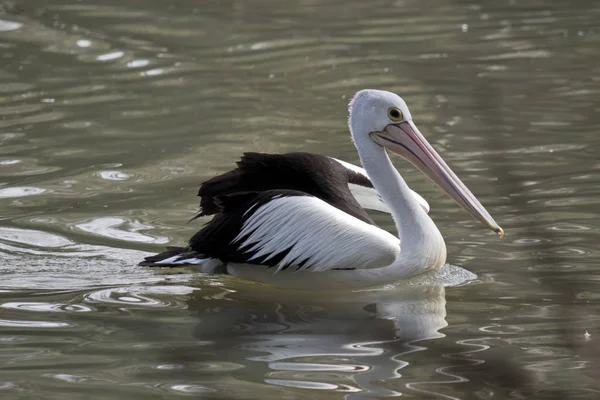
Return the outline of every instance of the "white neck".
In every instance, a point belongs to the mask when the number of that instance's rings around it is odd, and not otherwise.
[[[420,205],[404,180],[394,167],[385,149],[372,141],[367,134],[357,134],[351,120],[350,128],[363,166],[374,187],[391,211],[401,242],[401,249],[400,256],[395,263],[409,269],[422,269],[432,267],[438,267],[441,265],[431,265],[445,262],[446,251],[443,239],[438,229]]]

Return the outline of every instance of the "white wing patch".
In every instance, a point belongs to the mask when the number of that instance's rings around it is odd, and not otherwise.
[[[430,210],[430,207],[427,201],[420,195],[416,192],[411,189],[410,189],[413,195],[427,214]]]
[[[350,163],[333,157],[328,157],[344,166],[346,168],[352,170],[352,171],[363,175],[367,177],[366,171],[363,168]]]
[[[375,189],[354,184],[349,184],[349,189],[359,204],[366,209],[379,211],[389,213],[391,213],[391,211],[379,195]],[[362,175],[368,178],[368,176],[363,168],[336,158],[330,157],[331,159],[336,161],[346,168]],[[427,201],[417,193],[411,189],[413,195],[427,214],[429,213],[430,207]]]
[[[350,183],[348,186],[353,196],[362,208],[366,209],[379,211],[382,212],[391,213],[391,210],[387,206],[383,200],[378,194],[375,189],[367,187],[360,185]]]
[[[385,267],[393,263],[400,251],[400,240],[391,234],[377,227],[359,220],[315,197],[309,196],[292,196],[276,198],[261,206],[247,219],[239,233],[232,243],[239,243],[239,250],[245,252],[256,252],[250,260],[266,256],[267,261],[283,251],[288,251],[284,258],[276,265],[275,273],[286,267],[307,271],[323,271],[335,269],[365,269]]]

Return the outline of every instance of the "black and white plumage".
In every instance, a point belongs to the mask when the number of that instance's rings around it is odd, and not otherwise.
[[[302,191],[320,198],[343,209],[350,206],[348,193],[345,187],[347,186],[351,194],[362,208],[344,210],[361,219],[372,222],[363,209],[375,210],[389,213],[390,211],[372,185],[364,169],[347,162],[330,157],[304,152],[277,154],[251,153],[247,152],[237,163],[237,168],[204,182],[201,186],[198,194],[201,198],[199,211],[192,219],[217,214],[218,208],[215,204],[215,199],[220,196],[243,192],[257,192],[274,189],[286,189]],[[421,196],[412,192],[427,213],[430,206]]]
[[[366,90],[355,95],[350,107],[350,130],[365,169],[333,158],[309,153],[269,154],[245,153],[235,169],[204,182],[199,189],[200,210],[192,219],[213,215],[212,219],[182,248],[172,247],[161,253],[147,258],[140,265],[157,266],[193,265],[203,272],[223,272],[279,286],[298,288],[353,288],[371,286],[395,280],[443,265],[446,254],[444,242],[439,232],[427,214],[429,207],[426,201],[410,189],[390,163],[385,148],[399,154],[414,164],[468,211],[499,233],[503,231],[415,128],[404,100],[389,92]],[[398,229],[400,239],[376,226],[364,209],[372,209],[391,213]]]
[[[204,228],[191,238],[189,246],[184,248],[170,247],[166,252],[148,258],[142,265],[164,266],[185,265],[202,265],[204,271],[224,272],[226,263],[252,263],[273,267],[278,271],[289,269],[318,271],[325,270],[350,270],[361,264],[361,257],[350,251],[328,252],[314,245],[320,241],[318,233],[313,229],[320,224],[332,225],[350,215],[354,219],[346,219],[354,235],[363,230],[369,230],[386,237],[397,247],[398,238],[378,228],[372,229],[374,223],[364,208],[389,212],[383,201],[377,193],[362,168],[333,158],[316,154],[299,152],[283,154],[246,153],[237,164],[237,168],[204,182],[199,189],[200,210],[192,219],[212,215],[216,215]],[[277,232],[285,232],[286,228],[295,230],[294,236],[278,237]],[[316,250],[315,254],[299,254],[300,248],[312,248]],[[428,204],[422,197],[414,193],[424,210],[428,210]],[[339,250],[351,243],[341,237]],[[272,220],[280,224],[276,229],[269,229]],[[378,265],[377,260],[363,260]],[[290,213],[288,218],[283,218],[282,214]],[[304,228],[305,236],[300,235]]]
[[[375,189],[364,169],[353,164],[331,157],[331,158],[339,163],[348,170],[355,173],[353,174],[349,174],[348,186],[353,196],[362,207],[368,210],[372,210],[390,213],[390,210]],[[430,208],[428,203],[424,198],[414,191],[410,190],[425,212],[429,214]]]

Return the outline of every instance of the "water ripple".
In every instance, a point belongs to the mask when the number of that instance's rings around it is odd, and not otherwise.
[[[280,386],[297,388],[302,389],[332,390],[346,389],[349,387],[342,387],[338,385],[323,382],[305,381],[293,380],[271,379],[265,379],[265,382],[271,384]],[[361,391],[357,387],[350,391]]]
[[[40,231],[28,230],[15,228],[1,227],[0,230],[0,240],[3,240],[26,245],[36,245],[48,248],[58,248],[66,246],[73,245],[73,241],[59,235],[55,235]]]
[[[4,32],[16,30],[22,27],[23,24],[18,22],[4,20],[0,20],[0,32]]]
[[[47,191],[47,189],[40,188],[36,187],[11,187],[7,188],[0,188],[0,199],[7,198],[18,198],[30,196],[38,195]]]
[[[216,392],[216,390],[208,387],[195,384],[175,384],[168,387],[174,391],[189,394],[205,393],[209,393]]]
[[[99,285],[109,285],[142,282],[155,282],[163,280],[163,277],[146,268],[138,267],[137,263],[150,253],[135,250],[79,243],[64,236],[42,231],[18,228],[0,227],[0,249],[6,262],[0,264],[1,288],[81,288]],[[174,282],[187,280],[189,275],[181,274],[168,278]]]
[[[0,308],[41,312],[90,312],[95,310],[93,308],[85,305],[77,304],[54,303],[34,302],[8,302],[0,304]]]
[[[270,368],[274,370],[291,371],[326,371],[349,372],[366,372],[370,367],[363,365],[332,364],[303,363],[297,362],[292,363],[290,362],[274,362],[270,364]]]
[[[28,320],[30,321],[18,320],[10,320],[0,319],[0,327],[7,327],[30,328],[59,328],[71,326],[71,323],[62,322],[40,321],[34,321]]]
[[[178,295],[183,295],[191,293],[194,289],[186,286],[151,286],[145,287],[142,286],[138,287],[130,287],[105,289],[86,294],[83,302],[95,304],[107,304],[146,307],[171,307],[180,305],[178,301],[173,300],[171,301],[163,300],[153,296]]]
[[[101,171],[97,173],[101,178],[106,180],[123,181],[128,180],[132,178],[132,175],[129,174],[121,171]]]
[[[257,2],[145,2],[137,9],[126,2],[45,0],[0,3],[0,165],[1,187],[0,266],[2,389],[10,395],[39,399],[73,392],[79,397],[146,398],[166,396],[288,398],[346,397],[350,400],[390,396],[452,398],[489,397],[532,397],[504,378],[516,370],[520,378],[536,375],[527,388],[543,387],[542,394],[575,397],[594,387],[591,346],[598,334],[597,217],[600,175],[597,157],[598,94],[597,5],[575,7],[549,2],[477,3],[359,1]],[[359,162],[347,132],[345,109],[352,93],[364,87],[387,88],[405,96],[422,131],[508,232],[502,242],[421,179],[409,166],[397,164],[408,183],[432,200],[432,215],[448,243],[448,260],[477,274],[449,266],[435,275],[415,278],[409,287],[399,285],[322,298],[256,285],[229,277],[165,273],[135,265],[150,251],[161,251],[165,242],[182,243],[201,226],[184,224],[197,205],[195,196],[199,182],[230,169],[243,151],[313,151]],[[375,215],[382,228],[394,229],[390,218]],[[571,331],[582,347],[572,346],[564,339]]]
[[[17,383],[14,382],[0,381],[0,390],[6,390],[15,389],[19,387]]]
[[[114,239],[132,242],[148,243],[163,244],[168,242],[168,238],[164,237],[160,237],[139,233],[138,231],[148,229],[152,227],[135,220],[130,220],[119,217],[99,217],[88,221],[76,224],[75,227],[89,233]]]

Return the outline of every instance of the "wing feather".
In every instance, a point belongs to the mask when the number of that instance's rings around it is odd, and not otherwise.
[[[366,209],[390,213],[391,211],[373,187],[365,186],[353,181],[350,179],[349,184],[349,188],[352,194],[360,205]],[[342,160],[331,157],[330,158],[336,161],[349,170],[369,180],[365,170],[360,167]],[[431,210],[428,202],[416,192],[411,189],[413,195],[427,214]]]
[[[401,249],[399,240],[391,234],[373,225],[364,222],[344,212],[313,196],[276,196],[256,209],[244,222],[240,231],[231,243],[237,246],[239,252],[252,254],[249,261],[256,259],[268,260],[283,253],[284,255],[275,266],[277,271],[288,268],[309,271],[323,271],[342,268],[347,269],[364,269],[384,267],[392,263]]]

